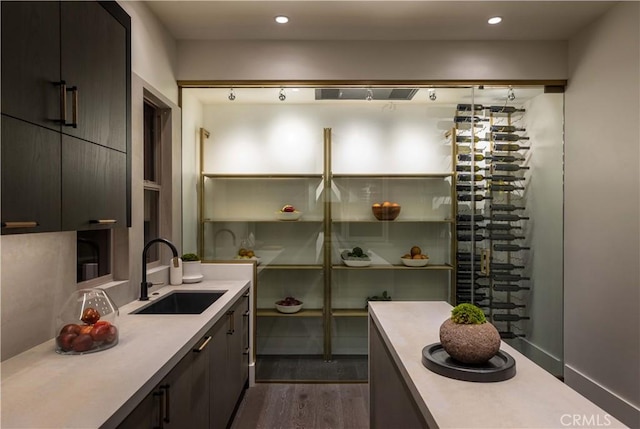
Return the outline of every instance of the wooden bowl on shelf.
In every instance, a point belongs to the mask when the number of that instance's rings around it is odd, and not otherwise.
[[[372,206],[372,211],[377,220],[384,221],[391,221],[395,220],[398,216],[401,210],[401,206],[398,205],[394,206]]]

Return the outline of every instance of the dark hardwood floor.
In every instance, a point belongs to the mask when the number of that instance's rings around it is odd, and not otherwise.
[[[341,383],[329,384],[319,383],[309,384],[259,383],[247,390],[230,429],[369,429],[368,405],[368,383]]]

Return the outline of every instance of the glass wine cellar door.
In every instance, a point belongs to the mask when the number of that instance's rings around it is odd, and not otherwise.
[[[183,96],[196,97],[205,90],[209,93],[202,107],[199,184],[198,250],[206,261],[255,260],[257,273],[255,350],[257,381],[367,381],[367,304],[369,300],[437,300],[451,303],[472,302],[481,307],[509,343],[557,376],[562,372],[562,94],[546,94],[543,87],[414,88],[407,100],[377,99],[382,92],[361,88],[362,100],[318,100],[319,89],[309,88],[288,91],[285,102],[278,99],[280,88],[235,88],[235,101],[228,100],[228,88],[183,89]],[[250,97],[274,92],[273,103],[252,102]]]

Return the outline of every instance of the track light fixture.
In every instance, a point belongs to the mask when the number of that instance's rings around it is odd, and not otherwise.
[[[512,87],[509,87],[507,94],[507,99],[510,101],[514,101],[516,97],[515,94],[515,93]]]
[[[278,97],[280,101],[285,101],[286,99],[286,94],[284,88],[281,88]]]
[[[367,101],[372,101],[373,97],[373,93],[371,89],[367,89],[366,100]]]
[[[436,101],[437,97],[436,92],[436,90],[432,88],[433,89],[429,89],[428,94],[428,98],[432,101]]]
[[[229,92],[228,98],[230,101],[234,101],[236,98],[235,92],[234,91],[232,87]]]

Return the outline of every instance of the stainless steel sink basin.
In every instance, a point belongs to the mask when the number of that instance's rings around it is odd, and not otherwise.
[[[174,291],[135,311],[129,314],[200,314],[222,296],[227,291]]]

